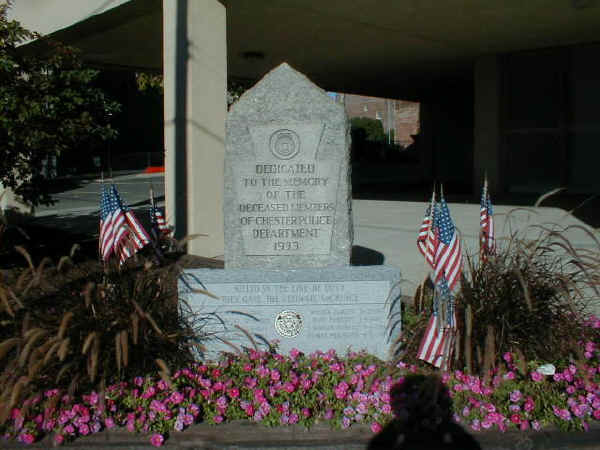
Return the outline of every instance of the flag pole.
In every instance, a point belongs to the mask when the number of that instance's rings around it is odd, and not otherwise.
[[[423,300],[424,296],[424,292],[425,286],[427,281],[430,276],[430,270],[428,267],[428,263],[426,258],[424,265],[425,265],[426,273],[424,278],[420,284],[419,294],[419,298],[417,300],[419,309],[425,305]],[[430,203],[430,213],[432,220],[432,225],[433,227],[433,222],[435,199],[435,193],[436,181],[433,182],[432,193]]]

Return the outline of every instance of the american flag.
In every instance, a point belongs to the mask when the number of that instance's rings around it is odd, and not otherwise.
[[[110,188],[103,186],[101,197],[100,228],[99,247],[102,259],[107,262],[112,254],[118,255],[121,264],[127,259],[150,242],[148,235],[131,210],[124,205],[114,184]]]
[[[438,297],[434,304],[443,303],[447,305],[447,320],[443,320],[441,313],[435,306],[424,335],[420,344],[417,355],[418,358],[443,370],[449,370],[452,356],[456,340],[456,319],[452,296],[446,280],[443,277],[436,287],[436,297]]]
[[[481,199],[480,218],[480,253],[482,261],[486,261],[488,255],[495,253],[494,223],[493,222],[493,209],[489,194],[487,178],[485,178]]]
[[[444,277],[448,284],[450,291],[452,291],[460,279],[462,271],[462,252],[460,238],[450,216],[449,209],[443,196],[440,201],[439,207],[434,217],[434,228],[437,238],[437,246],[434,265],[434,277],[436,285]]]
[[[161,235],[167,235],[171,233],[171,230],[168,226],[165,219],[163,214],[160,209],[156,207],[153,191],[151,188],[150,193],[150,200],[151,206],[150,211],[151,231],[155,240],[158,240]]]
[[[433,229],[433,225],[435,210],[435,190],[432,194],[431,202],[426,211],[417,239],[417,245],[418,249],[423,255],[431,267],[434,268],[434,263],[437,244],[437,241],[435,233]]]

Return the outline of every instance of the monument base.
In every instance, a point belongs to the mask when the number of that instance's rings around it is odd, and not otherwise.
[[[295,348],[305,353],[333,349],[342,356],[348,351],[365,351],[382,359],[389,359],[392,344],[400,332],[400,270],[387,266],[350,266],[277,270],[235,269],[189,269],[184,271],[179,282],[180,309],[183,315],[192,315],[202,331],[210,336],[204,358],[215,359],[220,351],[234,352],[238,349],[257,347],[264,350],[275,344],[279,352],[286,353]],[[217,297],[216,299],[197,290],[205,290]]]

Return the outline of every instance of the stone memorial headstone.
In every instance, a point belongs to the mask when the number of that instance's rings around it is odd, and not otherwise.
[[[211,357],[219,350],[232,351],[231,345],[251,348],[256,345],[266,349],[275,340],[283,353],[295,348],[305,352],[335,350],[342,354],[349,350],[365,350],[385,360],[389,355],[390,346],[399,332],[400,304],[400,270],[385,266],[351,267],[352,231],[351,189],[349,166],[349,123],[343,105],[336,102],[303,75],[284,63],[270,72],[231,107],[227,120],[224,189],[225,269],[191,269],[184,271],[179,284],[182,313],[203,316],[203,330],[216,339],[209,344]],[[219,299],[202,294],[200,290],[208,290]]]
[[[343,105],[336,102],[303,75],[284,63],[269,73],[231,107],[226,125],[225,188],[224,206],[225,268],[259,267],[276,268],[338,266],[349,266],[352,238],[351,193],[349,178],[349,125]]]

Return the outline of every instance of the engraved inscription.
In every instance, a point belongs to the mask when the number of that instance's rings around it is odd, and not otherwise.
[[[386,281],[338,281],[332,282],[311,282],[203,283],[208,291],[218,296],[220,300],[216,303],[210,298],[195,293],[188,301],[198,310],[213,310],[230,329],[237,330],[233,324],[241,326],[261,342],[279,341],[279,351],[286,352],[295,347],[307,352],[335,348],[342,352],[350,346],[355,350],[365,348],[381,355],[387,347],[388,338],[386,330],[391,304],[388,300],[390,283]],[[228,336],[227,339],[237,345],[248,346],[246,334],[237,336]],[[206,329],[218,333],[220,324],[215,323]]]
[[[245,254],[249,256],[259,256],[329,254],[331,250],[332,231],[335,224],[336,199],[339,169],[333,161],[317,160],[316,156],[323,128],[322,124],[291,124],[286,127],[255,127],[250,129],[257,158],[250,164],[238,165],[236,170],[239,226],[242,234]],[[299,135],[303,136],[301,143]]]

